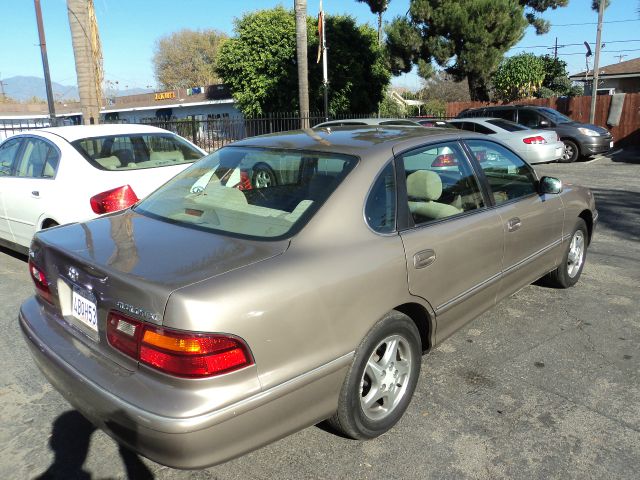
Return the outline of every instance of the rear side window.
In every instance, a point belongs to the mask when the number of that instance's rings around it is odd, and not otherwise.
[[[396,185],[394,168],[390,162],[384,169],[375,181],[368,198],[365,208],[365,216],[370,227],[375,231],[382,233],[389,233],[395,231],[396,211]]]
[[[496,117],[511,121],[515,121],[515,108],[492,108],[486,110],[487,116]]]
[[[85,138],[71,143],[93,166],[102,170],[133,170],[189,163],[201,158],[203,154],[178,136],[170,134],[134,134],[130,135],[121,135]]]
[[[472,124],[476,133],[487,134],[496,134],[495,130],[493,130],[482,124],[478,123],[472,123]]]
[[[468,211],[479,209],[484,205],[478,184],[465,155],[459,145],[455,142],[448,142],[436,145],[431,145],[405,153],[401,158],[405,168],[408,203],[408,208],[416,225],[422,224],[461,214]]]
[[[494,119],[492,120],[487,120],[487,123],[489,123],[510,132],[526,130],[529,128],[507,120],[499,119]]]
[[[59,161],[59,154],[57,149],[51,144],[44,140],[36,138],[28,138],[24,140],[24,147],[17,163],[15,175],[20,177],[35,178],[51,178],[55,177]]]

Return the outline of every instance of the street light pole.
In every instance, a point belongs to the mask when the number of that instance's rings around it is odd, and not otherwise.
[[[49,70],[44,29],[40,4],[40,0],[34,0],[39,38],[43,66],[47,100],[51,126],[56,126],[57,124],[54,101]]]
[[[599,73],[599,62],[601,46],[601,35],[604,11],[606,0],[599,0],[598,20],[596,41],[596,45],[592,81],[592,94],[590,110],[590,122],[592,125],[595,121],[595,115],[597,92]]]

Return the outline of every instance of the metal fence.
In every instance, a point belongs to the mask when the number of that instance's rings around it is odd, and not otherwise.
[[[200,147],[208,151],[212,151],[230,143],[247,137],[296,129],[300,128],[302,119],[298,113],[275,113],[257,117],[231,116],[216,118],[199,119],[194,117],[179,119],[144,119],[140,123],[157,127],[171,131],[190,140]],[[50,123],[48,119],[39,120],[0,120],[0,140],[14,134],[34,129],[49,127]],[[330,120],[369,118],[377,117],[376,113],[370,114],[346,114],[330,116]],[[313,112],[307,118],[311,127],[326,120],[323,114],[319,112]],[[121,119],[105,123],[128,123]]]

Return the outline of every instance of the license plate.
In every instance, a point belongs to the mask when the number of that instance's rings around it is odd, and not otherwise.
[[[92,330],[96,332],[98,331],[97,322],[97,308],[95,300],[91,294],[87,292],[82,292],[78,289],[74,287],[72,297],[72,315],[81,322]]]
[[[614,145],[614,143],[612,140],[610,143],[610,149],[612,149]]]

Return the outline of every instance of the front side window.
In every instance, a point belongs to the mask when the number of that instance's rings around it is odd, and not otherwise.
[[[370,227],[375,231],[382,233],[389,233],[395,231],[396,211],[396,187],[395,174],[393,164],[389,163],[383,170],[374,183],[366,203],[365,210],[365,216]]]
[[[34,178],[54,178],[58,166],[59,158],[58,150],[50,143],[41,139],[35,138],[28,138],[24,140],[24,147],[20,156],[16,164],[16,170],[15,175],[19,177]]]
[[[554,109],[546,107],[541,107],[540,110],[552,119],[553,122],[558,124],[563,123],[569,123],[573,122],[573,120]]]
[[[464,153],[457,142],[448,142],[440,144],[427,146],[407,153],[401,157],[405,170],[408,201],[408,208],[416,225],[422,224],[481,208],[484,204],[476,179]]]
[[[102,170],[134,170],[190,163],[203,157],[203,154],[183,139],[173,134],[130,134],[128,135],[115,135],[87,138],[74,141],[72,145],[95,167]]]
[[[479,162],[493,193],[494,200],[497,205],[536,193],[536,177],[531,167],[514,153],[502,146],[485,140],[475,140],[467,139],[466,142]]]
[[[10,139],[5,142],[0,148],[0,176],[8,176],[12,175],[13,167],[16,156],[21,144],[21,139]]]
[[[301,229],[355,166],[358,158],[351,156],[304,151],[238,147],[229,146],[219,150],[191,166],[134,207],[137,212],[163,220],[202,230],[254,239],[280,239],[289,237]]]

